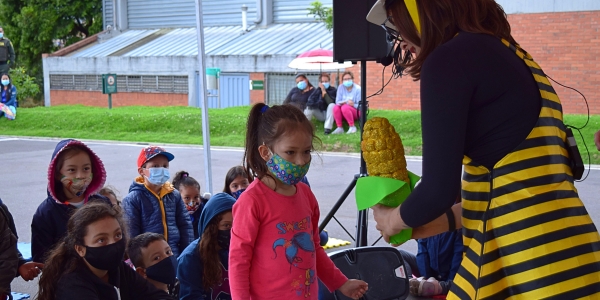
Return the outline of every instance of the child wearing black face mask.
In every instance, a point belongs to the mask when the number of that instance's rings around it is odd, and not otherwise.
[[[205,206],[200,217],[199,229],[201,237],[190,244],[182,253],[178,259],[177,277],[180,282],[180,300],[210,299],[215,300],[231,300],[228,275],[229,265],[228,261],[230,238],[230,232],[232,224],[232,209],[235,199],[227,193],[219,193],[211,197]]]
[[[123,262],[125,252],[126,238],[124,222],[120,211],[104,203],[92,203],[84,206],[76,211],[68,221],[66,237],[50,252],[39,282],[38,300],[61,300],[72,299],[101,300],[166,299],[172,299],[166,292],[157,289]]]
[[[127,253],[136,269],[136,272],[153,284],[157,288],[166,292],[174,298],[178,300],[179,283],[176,278],[177,261],[169,245],[162,234],[148,232],[140,235],[130,240],[127,249]]]

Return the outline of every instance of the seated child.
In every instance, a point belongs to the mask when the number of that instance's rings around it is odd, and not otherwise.
[[[177,275],[180,281],[180,300],[212,299],[219,300],[232,300],[229,285],[229,248],[231,235],[232,217],[232,209],[235,199],[227,193],[218,193],[211,198],[206,205],[201,215],[200,229],[201,237],[190,244],[179,257]]]
[[[70,139],[59,141],[54,150],[47,174],[48,180],[47,198],[39,205],[33,217],[31,226],[32,258],[34,262],[44,263],[48,251],[62,239],[67,229],[67,222],[75,210],[92,201],[110,202],[107,198],[96,193],[104,184],[106,177],[106,172],[103,164],[99,157],[86,145],[81,141]]]
[[[107,185],[100,189],[98,193],[99,194],[109,199],[110,201],[113,206],[121,206],[121,202],[117,197],[115,190],[116,190],[114,187]]]
[[[209,199],[200,196],[200,183],[192,177],[190,177],[188,172],[184,171],[178,171],[173,180],[173,186],[179,191],[191,219],[194,233],[194,239],[199,238],[198,225],[199,218],[204,206]]]
[[[179,285],[176,278],[177,261],[172,252],[170,247],[162,235],[148,232],[140,235],[130,240],[127,249],[127,253],[131,261],[135,267],[136,272],[151,283],[157,288],[166,292],[177,300]]]
[[[64,237],[50,252],[39,282],[38,300],[68,300],[75,299],[130,300],[139,299],[150,300],[154,299],[159,300],[172,299],[167,293],[156,288],[127,265],[123,260],[127,243],[127,235],[125,229],[125,224],[121,212],[108,203],[92,203],[77,209],[68,222],[67,231]]]
[[[127,217],[130,236],[136,236],[145,232],[153,232],[162,234],[168,242],[175,256],[178,257],[181,251],[191,243],[194,235],[190,218],[179,192],[168,182],[169,176],[169,163],[175,156],[158,146],[149,146],[142,149],[138,157],[137,163],[139,175],[130,186],[128,195],[122,201],[124,211]]]
[[[236,199],[238,199],[242,192],[249,186],[250,182],[248,175],[246,171],[243,166],[235,166],[230,169],[226,174],[225,185],[222,191],[231,195]]]
[[[410,287],[410,294],[418,296],[426,296],[443,295],[447,294],[451,287],[454,278],[461,264],[463,252],[463,242],[461,228],[452,232],[447,232],[427,238],[417,240],[418,244],[418,252],[416,256],[416,260],[419,272],[421,277],[410,279],[409,283]]]

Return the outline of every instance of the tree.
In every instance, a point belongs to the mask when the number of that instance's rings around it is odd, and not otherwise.
[[[13,43],[16,54],[16,61],[19,66],[25,67],[29,74],[37,78],[38,82],[42,83],[42,54],[57,51],[58,47],[54,41],[63,40],[65,45],[69,45],[96,33],[102,30],[102,0],[1,0],[0,5],[0,23],[4,30],[6,35]]]
[[[322,22],[324,22],[326,27],[329,31],[332,31],[333,27],[333,9],[330,7],[324,7],[322,3],[318,0],[317,0],[313,2],[312,1],[309,11],[308,15],[313,15],[317,21]]]

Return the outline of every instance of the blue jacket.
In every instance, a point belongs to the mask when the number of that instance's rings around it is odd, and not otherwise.
[[[15,86],[11,84],[10,83],[9,94],[4,96],[6,97],[2,97],[1,93],[5,92],[4,91],[3,86],[0,86],[2,88],[0,93],[0,102],[8,106],[15,106],[16,108],[16,102],[17,90]]]
[[[141,176],[136,178],[130,187],[128,195],[123,199],[122,204],[123,209],[126,215],[129,228],[129,234],[132,238],[146,232],[152,232],[162,234],[168,242],[176,258],[193,240],[193,231],[190,217],[179,192],[173,188],[172,184],[168,182],[164,184],[159,195],[149,190],[144,184],[144,180]]]
[[[192,243],[186,248],[178,259],[177,277],[180,283],[180,288],[179,295],[181,300],[231,300],[229,289],[229,284],[226,274],[222,274],[223,284],[218,289],[212,289],[209,291],[205,291],[202,285],[203,266],[199,251],[199,246],[201,237]],[[226,193],[218,193],[210,198],[204,208],[200,217],[199,228],[200,236],[202,234],[212,219],[216,216],[223,212],[232,210],[235,199],[230,195]],[[221,249],[218,254],[221,263],[226,272],[228,269],[228,261],[229,249]]]
[[[62,183],[55,179],[57,171],[56,158],[65,148],[74,146],[83,148],[89,154],[92,164],[93,179],[84,194],[84,199],[85,203],[92,201],[103,201],[110,204],[110,199],[95,193],[103,187],[106,177],[106,173],[102,162],[98,156],[85,144],[76,140],[68,139],[59,142],[56,147],[49,166],[48,175],[48,180],[47,197],[38,207],[33,217],[31,227],[32,233],[31,237],[32,245],[32,260],[43,264],[48,251],[65,235],[69,218],[76,208],[68,203],[64,197],[62,191]]]
[[[431,237],[418,240],[418,252],[416,256],[418,268],[421,276],[426,278],[433,277],[440,281],[446,281],[453,280],[461,264],[464,246],[463,247],[462,230],[459,229],[452,232],[448,232],[437,235]]]

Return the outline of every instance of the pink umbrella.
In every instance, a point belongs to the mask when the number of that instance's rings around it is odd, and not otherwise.
[[[325,49],[316,49],[307,51],[301,54],[289,63],[288,67],[295,69],[312,70],[332,70],[348,68],[353,66],[352,62],[347,62],[341,63],[333,62],[333,51]]]

